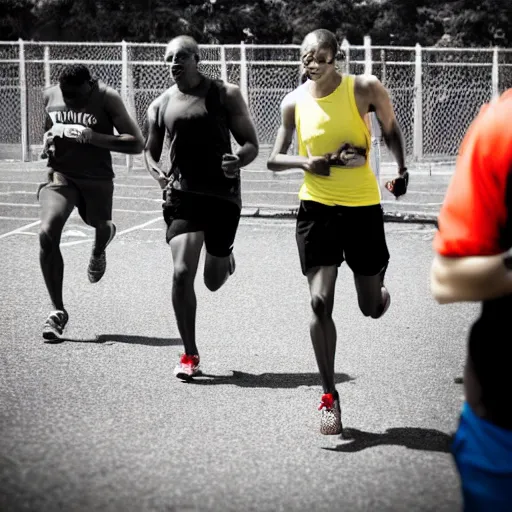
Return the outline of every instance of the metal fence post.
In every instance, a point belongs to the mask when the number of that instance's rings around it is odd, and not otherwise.
[[[50,58],[50,49],[48,45],[44,45],[44,79],[45,87],[49,87],[51,84],[51,79]]]
[[[226,61],[225,46],[221,44],[220,49],[220,59],[221,63],[220,66],[221,80],[225,82],[229,81],[228,80],[227,66]]]
[[[17,41],[19,42],[19,74],[20,96],[20,113],[21,131],[22,161],[26,162],[30,160],[29,142],[28,117],[27,100],[28,102],[27,91],[26,73],[25,52],[24,42],[21,38]]]
[[[124,39],[121,44],[122,52],[122,59],[121,63],[122,67],[121,86],[121,96],[124,103],[128,111],[131,115],[132,112],[128,90],[128,53],[127,44]],[[133,167],[133,155],[126,155],[126,162],[127,172],[130,172]]]
[[[249,105],[248,84],[247,64],[245,43],[242,41],[240,44],[240,85],[241,93],[248,106]]]
[[[499,60],[498,47],[494,47],[493,51],[492,74],[491,80],[492,86],[492,98],[495,98],[499,96]]]
[[[420,44],[416,44],[415,49],[415,69],[414,92],[413,136],[413,156],[416,160],[420,160],[423,156],[423,102],[422,79],[422,49]]]
[[[372,56],[372,48],[371,37],[369,36],[364,36],[365,61],[365,65],[364,72],[366,74],[371,74],[372,72],[372,63],[373,65]]]

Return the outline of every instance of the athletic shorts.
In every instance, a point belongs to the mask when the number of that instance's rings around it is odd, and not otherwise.
[[[51,207],[51,195],[56,193],[64,196],[77,207],[80,216],[86,224],[93,226],[99,221],[108,221],[112,220],[112,216],[114,184],[112,179],[106,179],[102,180],[85,178],[81,179],[68,177],[57,171],[53,171],[50,175],[50,181],[42,187],[38,195],[41,202],[47,207]]]
[[[341,206],[327,206],[314,201],[301,201],[296,224],[296,238],[302,271],[305,276],[311,269],[321,266],[339,266],[345,261],[354,273],[365,276],[373,276],[385,271],[389,260],[389,254],[386,242],[384,227],[383,211],[380,204],[368,206],[353,207]]]
[[[464,403],[458,427],[452,446],[452,450],[460,477],[463,495],[464,507],[464,512],[504,512],[512,510],[512,430],[501,428],[488,421],[477,416],[466,402]]]
[[[204,232],[206,251],[213,256],[225,257],[231,254],[238,227],[242,209],[236,204],[228,200],[194,193],[173,190],[164,192],[163,216],[167,225],[166,236],[167,244],[177,235],[193,232]]]

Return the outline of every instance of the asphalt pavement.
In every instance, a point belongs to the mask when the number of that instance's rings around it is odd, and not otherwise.
[[[309,335],[309,296],[299,265],[292,219],[243,217],[236,242],[237,271],[220,291],[212,293],[205,288],[200,270],[196,282],[198,303],[197,334],[205,376],[185,385],[171,374],[182,348],[171,306],[172,260],[164,239],[158,192],[147,178],[120,174],[117,183],[114,215],[119,234],[108,249],[108,270],[102,281],[91,286],[86,275],[92,232],[73,214],[64,232],[62,248],[65,264],[64,298],[70,314],[67,341],[57,344],[44,344],[40,333],[50,306],[38,265],[38,208],[33,198],[42,170],[9,170],[0,171],[0,254],[3,270],[0,316],[4,321],[0,336],[0,509],[4,511],[221,512],[230,511],[459,511],[461,490],[449,449],[463,399],[462,387],[453,380],[461,374],[468,326],[477,313],[476,304],[438,306],[429,295],[429,275],[434,227],[428,224],[385,224],[392,259],[386,276],[393,303],[384,318],[369,320],[358,311],[352,276],[344,265],[339,274],[334,313],[339,336],[336,367],[346,438],[320,436],[318,406],[321,388]]]

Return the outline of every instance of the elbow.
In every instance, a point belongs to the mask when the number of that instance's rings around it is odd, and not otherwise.
[[[275,172],[280,170],[279,166],[277,162],[277,156],[279,153],[274,149],[269,156],[266,163],[267,169],[271,171]]]
[[[138,137],[136,137],[135,140],[133,147],[133,154],[140,154],[144,151],[145,142],[142,136]]]
[[[275,157],[271,156],[267,161],[267,169],[271,171],[276,172],[280,170],[280,169],[276,162]]]
[[[133,153],[134,154],[139,154],[143,152],[144,148],[144,142],[142,141],[137,141],[134,148]]]

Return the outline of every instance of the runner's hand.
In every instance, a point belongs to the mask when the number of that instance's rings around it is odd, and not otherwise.
[[[84,129],[77,133],[77,135],[75,139],[77,143],[86,144],[86,143],[90,143],[93,135],[93,130],[90,128],[84,128]]]
[[[48,131],[44,134],[43,139],[43,147],[40,156],[40,158],[44,159],[48,159],[50,155],[53,155],[55,151],[54,139],[53,132],[52,134],[50,129],[49,131]]]
[[[168,185],[172,178],[166,176],[166,175],[159,165],[153,158],[148,150],[145,150],[143,154],[145,165],[148,170],[159,184],[161,189],[165,189]]]
[[[306,171],[316,175],[323,176],[325,177],[330,176],[330,170],[329,155],[321,156],[313,156],[306,144],[306,148],[308,155],[308,160],[305,167]]]
[[[409,181],[409,174],[407,170],[406,170],[401,173],[400,172],[398,177],[390,181],[386,182],[385,187],[388,191],[392,193],[397,200],[401,196],[406,194]]]
[[[234,178],[238,176],[240,171],[240,160],[238,156],[231,154],[223,154],[221,166],[223,170],[226,177],[230,178]]]
[[[159,184],[161,189],[166,189],[170,181],[170,178],[168,177],[162,172],[158,178],[157,177],[157,181]]]

